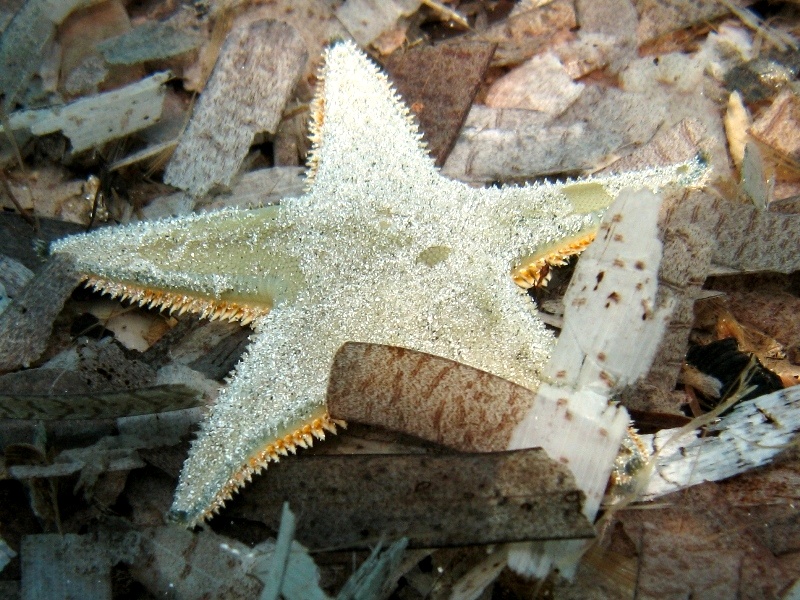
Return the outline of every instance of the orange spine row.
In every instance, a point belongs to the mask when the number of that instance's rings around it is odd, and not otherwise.
[[[228,500],[232,499],[234,493],[251,481],[252,477],[268,467],[270,462],[278,462],[281,456],[286,456],[290,453],[295,454],[298,446],[304,448],[312,447],[315,438],[324,441],[326,432],[336,435],[338,426],[346,429],[347,425],[344,421],[330,418],[326,410],[323,415],[268,444],[254,455],[234,474],[211,502],[208,508],[193,526],[204,521],[220,511]]]
[[[580,238],[570,240],[567,244],[553,249],[515,268],[511,274],[516,284],[523,288],[546,286],[552,275],[549,268],[566,265],[571,257],[583,252],[594,239],[596,234],[590,233]]]
[[[245,326],[258,317],[268,313],[268,309],[240,304],[234,302],[220,301],[158,290],[152,290],[123,283],[115,282],[94,276],[86,276],[85,285],[97,291],[142,307],[146,306],[152,308],[168,309],[170,315],[174,313],[180,315],[186,312],[194,313],[213,321],[218,319],[233,322],[240,322]]]

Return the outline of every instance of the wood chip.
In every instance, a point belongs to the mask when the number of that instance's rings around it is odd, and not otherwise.
[[[21,292],[0,315],[0,372],[13,370],[21,366],[26,366],[37,359],[45,349],[55,319],[68,297],[81,279],[70,260],[60,256],[51,258],[46,265],[24,288]]]
[[[703,150],[707,137],[707,133],[703,125],[699,120],[690,118],[682,120],[669,129],[660,130],[650,141],[598,173],[619,173],[629,171],[639,170],[656,166],[665,166],[689,161],[700,154]]]
[[[577,27],[577,23],[574,2],[570,0],[555,0],[550,2],[522,2],[515,6],[507,18],[476,34],[479,39],[497,44],[497,49],[492,60],[492,66],[504,66],[518,64],[530,58],[550,45],[560,38],[571,37],[571,31]]]
[[[164,181],[199,197],[217,185],[228,187],[239,170],[256,134],[263,132],[274,133],[290,95],[305,67],[307,56],[304,41],[293,27],[281,22],[262,20],[232,31],[226,41],[208,84],[198,102],[191,120],[165,171]]]
[[[387,61],[385,66],[395,87],[417,117],[430,153],[438,166],[442,165],[450,152],[472,104],[495,49],[495,45],[481,41],[469,42],[458,41],[431,46],[426,46],[392,54]]]
[[[194,533],[179,527],[160,527],[142,531],[141,537],[141,551],[131,568],[132,576],[156,596],[172,596],[185,599],[218,598],[257,598],[263,585],[255,578],[246,576],[244,565],[252,560],[251,549],[245,544],[207,530]]]
[[[422,2],[421,0],[347,0],[336,11],[336,16],[359,44],[364,47],[368,46],[385,32],[397,27],[399,21],[417,11]]]
[[[713,0],[673,0],[669,2],[663,2],[659,0],[635,0],[636,8],[639,14],[639,23],[637,31],[637,37],[640,45],[650,42],[671,32],[706,23],[729,12],[724,3]],[[752,4],[751,0],[743,4]]]
[[[87,4],[87,0],[27,0],[3,32],[0,41],[0,89],[5,94],[4,103],[6,110],[12,109],[27,87],[31,79],[39,69],[50,46],[58,24],[70,13],[78,7]]]
[[[687,348],[689,336],[694,320],[693,307],[709,271],[714,242],[708,233],[708,213],[701,208],[709,201],[707,196],[692,192],[688,196],[677,192],[666,195],[659,225],[663,244],[663,258],[658,273],[658,286],[657,305],[669,308],[668,325],[660,341],[652,366],[641,380],[622,393],[621,400],[626,407],[639,411],[656,412],[678,415],[682,414],[677,399],[669,393],[674,389]],[[696,206],[700,222],[686,222],[684,218],[689,212],[689,205]],[[679,203],[686,207],[678,216],[669,208]]]
[[[0,418],[47,420],[65,420],[104,419],[147,414],[155,414],[200,406],[202,402],[202,394],[196,389],[182,385],[174,384],[152,386],[113,392],[90,394],[14,394],[4,390],[0,397]]]
[[[800,99],[788,88],[775,98],[769,108],[756,118],[750,130],[751,135],[760,142],[777,151],[795,162],[800,161]]]
[[[84,98],[63,106],[16,112],[8,116],[12,131],[25,130],[40,136],[60,131],[70,139],[73,151],[78,152],[102,145],[107,141],[123,137],[156,123],[160,119],[165,95],[164,83],[170,78],[170,73],[162,72],[120,89]]]
[[[21,551],[22,563],[22,580],[21,597],[25,600],[66,600],[71,598],[112,599],[111,567],[118,562],[131,562],[138,551],[139,545],[137,533],[106,536],[63,534],[50,534],[30,535],[23,538]]]
[[[57,89],[66,100],[124,86],[141,79],[145,74],[143,69],[108,65],[95,46],[108,38],[130,31],[131,22],[123,2],[119,0],[107,0],[103,2],[91,3],[71,13],[59,26],[56,39],[60,59]]]
[[[584,85],[573,81],[556,55],[547,51],[532,58],[493,83],[487,93],[485,104],[492,108],[498,108],[530,110],[555,116],[562,114],[578,97],[583,90]]]
[[[789,273],[800,269],[800,255],[797,251],[797,241],[800,236],[800,216],[788,214],[779,214],[761,210],[751,204],[734,203],[724,199],[715,199],[705,208],[716,213],[716,220],[711,231],[717,242],[713,254],[713,262],[721,268],[712,269],[712,274],[724,273],[732,270],[744,272],[772,271],[782,273]]]
[[[564,326],[538,388],[535,404],[513,432],[510,448],[541,446],[552,457],[567,465],[586,496],[583,509],[585,516],[594,521],[604,495],[611,469],[629,422],[627,410],[612,403],[613,398],[644,375],[650,367],[669,317],[669,306],[658,306],[656,276],[662,259],[662,246],[657,235],[657,221],[661,198],[648,190],[622,190],[604,215],[596,239],[581,256],[564,300],[565,306]],[[554,566],[566,579],[574,578],[582,548],[581,542],[532,543],[511,550],[508,565],[522,575],[544,578]]]
[[[530,451],[471,454],[305,456],[271,465],[262,477],[256,479],[227,514],[262,522],[277,529],[283,502],[287,499],[302,518],[297,522],[297,540],[311,549],[368,548],[383,539],[408,537],[410,547],[427,547],[476,544],[535,539],[574,539],[594,536],[593,529],[580,512],[581,497],[565,468],[550,459],[539,448]],[[308,493],[309,481],[313,483],[314,493]]]
[[[707,484],[682,492],[681,500],[643,511],[626,511],[622,519],[626,531],[636,545],[640,559],[637,570],[637,597],[646,598],[685,597],[690,596],[714,598],[780,598],[783,590],[791,584],[794,578],[783,570],[776,558],[755,535],[763,523],[747,518],[746,508],[737,510],[727,502],[716,486]],[[687,534],[692,541],[687,544]]]
[[[327,395],[328,409],[333,418],[373,425],[419,437],[464,452],[492,452],[507,449],[514,427],[533,404],[534,392],[486,372],[441,357],[397,347],[351,342],[343,345],[334,357]]]
[[[150,21],[124,34],[110,38],[98,44],[97,48],[109,64],[116,64],[131,65],[147,61],[163,59],[194,50],[202,42],[202,38],[196,34],[181,30],[168,22]]]
[[[85,228],[74,223],[70,223],[48,219],[38,219],[36,230],[18,214],[0,213],[0,253],[17,261],[32,271],[36,271],[42,267],[46,260],[46,256],[43,250],[48,247],[51,242],[64,236],[85,231]]]
[[[0,285],[7,296],[12,298],[21,292],[24,287],[34,276],[33,272],[21,263],[4,255],[0,254]]]
[[[776,455],[789,446],[800,427],[798,408],[800,404],[800,387],[794,386],[738,403],[731,413],[724,416],[704,430],[680,429],[662,430],[653,435],[640,436],[641,442],[647,446],[652,456],[656,456],[654,469],[641,496],[646,499],[651,499],[707,481],[718,481],[769,463]]]

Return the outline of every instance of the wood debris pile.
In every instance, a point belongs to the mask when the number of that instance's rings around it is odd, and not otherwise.
[[[789,2],[770,4],[761,15],[734,1],[572,0],[497,2],[394,0],[146,3],[18,0],[0,6],[0,572],[0,596],[34,598],[256,597],[267,598],[529,598],[794,597],[800,589],[800,458],[792,442],[800,422],[800,70],[800,9]],[[458,363],[396,347],[346,343],[335,359],[328,394],[331,415],[354,424],[339,438],[268,469],[208,527],[189,533],[164,522],[193,428],[246,348],[249,331],[235,324],[200,322],[114,302],[76,287],[81,277],[69,262],[46,254],[51,241],[91,228],[224,208],[261,206],[303,193],[309,116],[322,50],[335,39],[353,40],[385,68],[422,128],[427,146],[444,175],[476,185],[509,184],[669,165],[699,158],[711,173],[704,189],[669,194],[623,193],[604,218],[600,239],[575,266],[554,269],[549,286],[530,289],[546,321],[563,334],[540,390],[532,391]],[[568,410],[537,424],[530,411],[542,397],[592,393],[630,430],[613,462],[612,483],[591,482],[595,460],[578,446],[562,449],[564,428],[583,426]],[[533,580],[522,558],[547,554],[560,571]],[[614,280],[612,269],[629,260],[640,266]],[[617,303],[617,289],[635,289],[635,302]],[[708,348],[703,361],[686,360],[688,348]],[[601,520],[593,526],[587,505],[600,506]],[[610,372],[616,384],[597,391]]]

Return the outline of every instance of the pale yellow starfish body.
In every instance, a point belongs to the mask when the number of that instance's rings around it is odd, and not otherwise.
[[[52,251],[72,254],[94,287],[144,303],[253,323],[252,343],[202,425],[183,469],[172,509],[172,516],[190,525],[203,521],[267,463],[336,429],[326,413],[325,395],[329,370],[335,351],[347,340],[403,346],[447,357],[485,370],[534,389],[554,341],[541,322],[530,299],[513,281],[531,285],[542,278],[541,266],[580,250],[592,235],[599,216],[623,187],[657,187],[695,182],[704,168],[695,163],[572,183],[477,189],[441,176],[425,152],[418,131],[382,73],[353,44],[340,42],[328,49],[313,112],[312,139],[314,143],[307,194],[258,210],[231,210],[108,229],[56,242]]]

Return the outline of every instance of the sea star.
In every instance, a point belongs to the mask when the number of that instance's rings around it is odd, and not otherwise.
[[[171,515],[191,527],[218,511],[237,489],[273,460],[336,429],[324,405],[328,374],[336,350],[347,340],[405,346],[469,364],[534,389],[554,341],[539,319],[532,303],[516,283],[535,283],[544,277],[542,268],[582,249],[592,237],[599,216],[621,189],[691,184],[702,170],[697,162],[579,182],[479,189],[442,177],[426,153],[416,126],[383,73],[351,43],[343,42],[328,48],[313,113],[307,194],[256,210],[229,210],[106,229],[60,240],[52,251],[72,254],[93,287],[136,302],[251,323],[255,332],[250,346],[202,425],[181,474]]]

